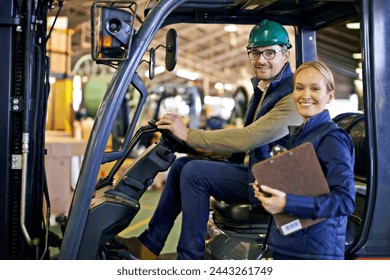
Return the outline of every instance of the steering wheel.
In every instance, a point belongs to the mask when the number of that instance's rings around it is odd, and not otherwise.
[[[149,119],[148,124],[153,127],[162,134],[162,136],[165,142],[171,149],[180,153],[186,153],[188,154],[197,155],[197,151],[191,147],[184,141],[180,139],[173,134],[168,130],[164,129],[158,129],[157,125],[155,120],[150,120]]]

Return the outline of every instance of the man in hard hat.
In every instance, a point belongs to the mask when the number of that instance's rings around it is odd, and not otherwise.
[[[159,202],[148,228],[137,238],[118,238],[129,250],[132,254],[141,259],[157,258],[164,246],[165,242],[177,216],[182,212],[182,228],[177,249],[178,259],[202,259],[205,251],[205,239],[209,214],[209,200],[211,195],[219,200],[232,201],[249,201],[254,207],[258,201],[254,199],[252,188],[248,188],[248,184],[254,181],[250,168],[255,163],[270,157],[270,151],[275,142],[287,135],[289,125],[302,125],[302,119],[296,111],[291,94],[293,90],[293,74],[288,61],[290,55],[289,50],[291,46],[288,34],[284,27],[278,23],[264,19],[260,24],[256,25],[251,31],[247,48],[248,55],[256,75],[252,80],[254,91],[249,104],[244,127],[209,131],[198,129],[188,129],[177,114],[166,114],[156,123],[160,129],[167,129],[180,139],[186,141],[189,146],[199,150],[220,154],[233,153],[230,161],[219,161],[201,160],[190,157],[183,157],[176,160],[171,167]],[[249,165],[243,164],[244,154],[249,150]]]

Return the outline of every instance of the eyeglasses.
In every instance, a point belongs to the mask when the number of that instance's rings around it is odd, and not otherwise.
[[[262,54],[266,60],[271,60],[275,58],[276,53],[285,51],[283,50],[285,49],[275,50],[269,49],[262,51],[254,50],[248,51],[248,55],[250,60],[258,60]]]

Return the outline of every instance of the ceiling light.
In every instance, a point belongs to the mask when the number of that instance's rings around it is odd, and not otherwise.
[[[199,74],[194,72],[191,72],[187,70],[182,69],[178,69],[180,70],[177,70],[176,75],[183,78],[190,80],[195,80],[199,78]]]
[[[355,72],[360,75],[361,73],[362,75],[362,68],[357,68],[356,67]]]
[[[51,84],[55,84],[56,80],[56,78],[55,77],[51,77],[50,75],[49,79],[49,83]]]
[[[220,90],[222,90],[224,87],[223,83],[219,82],[218,82],[214,85],[215,89]]]
[[[233,90],[233,85],[231,84],[225,84],[224,87],[225,90],[229,91]]]
[[[236,32],[238,28],[237,27],[237,26],[233,24],[228,24],[230,25],[226,25],[224,28],[225,31],[228,32]]]
[[[50,25],[51,26],[54,22],[55,20],[55,29],[60,30],[64,30],[68,29],[68,17],[61,16],[56,18],[53,16],[49,16],[47,20],[49,26]]]
[[[347,23],[346,26],[348,29],[360,29],[360,23],[358,22],[354,22],[352,23]]]
[[[357,60],[361,60],[362,58],[362,54],[360,53],[353,53],[352,57]]]
[[[162,73],[166,70],[164,66],[157,66],[155,69],[155,75],[161,74]],[[147,76],[149,76],[149,71],[147,71],[149,70],[145,71],[145,76],[149,77]]]

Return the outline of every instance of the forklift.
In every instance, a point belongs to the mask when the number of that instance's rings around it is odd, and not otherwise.
[[[152,41],[158,30],[177,23],[200,24],[235,24],[254,25],[266,18],[295,28],[295,57],[297,66],[305,61],[318,60],[316,34],[325,28],[341,23],[360,22],[360,47],[362,55],[363,114],[340,116],[337,121],[353,138],[357,154],[355,171],[357,188],[356,209],[352,223],[353,227],[345,253],[345,259],[390,258],[390,223],[387,218],[387,206],[390,199],[390,150],[386,139],[390,133],[390,116],[387,112],[387,93],[390,89],[388,64],[390,60],[386,47],[390,37],[388,12],[390,8],[390,2],[386,0],[326,0],[316,1],[276,0],[272,1],[234,0],[150,0],[142,12],[145,17],[136,30],[134,22],[139,19],[137,3],[133,1],[94,1],[91,8],[92,42],[91,54],[96,63],[102,63],[114,67],[115,71],[97,112],[76,186],[69,215],[62,220],[63,237],[56,236],[49,230],[50,200],[45,171],[45,123],[50,86],[49,82],[50,64],[46,48],[50,35],[47,19],[48,12],[52,9],[55,0],[0,0],[0,59],[3,65],[0,69],[0,132],[0,214],[2,218],[0,229],[0,259],[13,260],[57,259],[62,260],[135,259],[112,242],[113,238],[129,225],[141,207],[139,200],[158,172],[167,170],[176,157],[175,153],[197,153],[192,148],[166,131],[159,131],[153,119],[136,131],[136,125],[149,92],[137,70],[145,54],[149,54],[149,78],[154,79],[155,53],[159,46],[151,46]],[[247,238],[245,218],[253,214],[245,204],[221,205],[217,200],[212,206],[211,221],[221,234],[209,241],[209,257],[213,259],[258,259],[256,251],[261,240]],[[133,88],[141,95],[133,113],[121,147],[116,151],[105,152],[110,132],[129,87]],[[151,145],[138,157],[121,178],[114,180],[116,173],[142,136],[157,131],[162,135],[158,142]],[[165,68],[170,72],[175,68],[179,47],[176,30],[172,28],[167,31],[165,46]],[[116,162],[107,177],[99,178],[100,165],[109,162]],[[225,217],[235,206],[244,210],[236,217]],[[59,256],[51,256],[50,246],[59,247]],[[266,226],[265,222],[257,226],[261,239]],[[58,12],[66,2],[58,1]],[[249,242],[249,246],[238,246],[242,242]],[[47,205],[43,211],[44,200]]]

